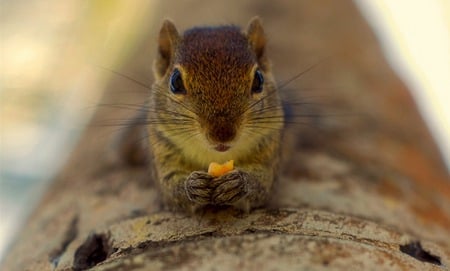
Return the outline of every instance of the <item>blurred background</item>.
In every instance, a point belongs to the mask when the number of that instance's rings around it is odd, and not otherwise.
[[[68,0],[64,1],[50,0],[0,0],[0,215],[0,260],[28,214],[36,204],[51,179],[63,165],[93,113],[113,73],[109,72],[102,67],[119,71],[127,57],[136,50],[150,29],[154,29],[152,16],[159,12],[157,0],[137,1],[112,1],[104,0],[82,1]],[[356,0],[355,2],[372,27],[384,50],[387,59],[412,92],[427,123],[439,145],[448,169],[450,165],[450,2],[443,0],[426,1],[422,0],[412,1]],[[152,59],[147,59],[149,71]]]

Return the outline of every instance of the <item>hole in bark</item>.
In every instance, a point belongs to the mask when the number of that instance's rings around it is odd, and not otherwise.
[[[431,254],[423,249],[420,243],[421,242],[416,241],[408,244],[402,245],[400,245],[400,251],[413,257],[421,261],[431,263],[437,265],[441,265],[441,262],[439,257]]]
[[[108,242],[109,237],[104,234],[90,234],[84,243],[76,250],[74,258],[74,263],[73,270],[83,270],[92,267],[105,260],[109,255],[110,250]]]

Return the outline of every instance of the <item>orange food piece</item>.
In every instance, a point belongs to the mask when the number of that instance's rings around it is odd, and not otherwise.
[[[234,160],[231,160],[221,164],[215,162],[211,162],[208,169],[208,174],[214,177],[219,177],[227,173],[228,172],[233,170],[234,166]]]

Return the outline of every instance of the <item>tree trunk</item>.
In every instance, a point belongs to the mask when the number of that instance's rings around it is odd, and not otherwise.
[[[272,60],[276,77],[281,84],[314,64],[318,66],[281,89],[285,99],[306,101],[308,105],[296,105],[291,109],[298,114],[309,115],[307,119],[295,120],[286,130],[283,170],[270,206],[246,214],[232,209],[208,209],[197,215],[161,211],[156,190],[145,167],[132,167],[107,159],[109,145],[118,127],[109,128],[94,126],[89,127],[68,164],[54,182],[33,214],[3,264],[4,270],[79,270],[91,267],[95,270],[318,270],[327,268],[335,270],[447,270],[450,265],[450,179],[436,147],[407,89],[388,66],[373,35],[350,1],[161,1],[152,29],[121,72],[128,74],[139,69],[150,75],[149,67],[155,52],[156,35],[162,18],[170,17],[181,30],[194,25],[214,24],[231,22],[243,25],[254,15],[261,15],[269,40],[269,56]],[[121,77],[114,78],[104,98],[105,103],[142,103],[148,91]],[[92,123],[98,123],[107,119],[125,120],[134,114],[128,110],[109,109],[98,111]]]

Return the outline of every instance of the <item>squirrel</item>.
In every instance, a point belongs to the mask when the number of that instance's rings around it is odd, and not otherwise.
[[[284,115],[282,105],[266,52],[266,39],[260,19],[256,16],[248,24],[246,32],[234,25],[207,27],[196,27],[186,30],[181,36],[172,21],[165,19],[159,32],[157,55],[153,65],[155,81],[150,90],[149,99],[141,114],[143,121],[135,123],[145,123],[147,145],[153,177],[158,185],[164,205],[175,210],[195,211],[200,207],[208,205],[218,206],[231,205],[248,212],[250,209],[263,206],[269,199],[276,178],[280,160],[280,146],[284,124]],[[237,168],[219,177],[214,177],[205,172],[212,161],[222,162],[234,159]],[[123,152],[132,157],[141,156],[142,150],[134,153],[128,150]],[[132,140],[125,140],[123,144],[129,146]]]

